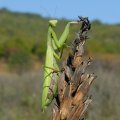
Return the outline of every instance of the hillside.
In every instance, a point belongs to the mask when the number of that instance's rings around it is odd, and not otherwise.
[[[38,56],[39,58],[43,58],[45,54],[46,46],[46,42],[48,23],[48,19],[50,18],[43,18],[42,16],[38,15],[31,14],[25,13],[27,14],[11,12],[11,11],[5,9],[1,9],[0,12],[0,57],[3,58],[7,58],[7,59],[12,55],[10,54],[18,52],[26,53],[26,54]],[[87,48],[88,52],[103,53],[113,53],[117,54],[120,53],[120,35],[119,33],[120,29],[120,25],[114,25],[102,24],[100,21],[96,20],[92,22],[92,28],[90,33],[89,34],[90,39],[88,41]],[[58,20],[60,21],[56,29],[55,30],[59,37],[67,21],[62,19],[63,20]],[[75,31],[76,33],[79,29],[79,25],[77,29],[75,26],[72,26],[71,31],[72,34],[71,34],[69,39],[72,40],[75,36]]]

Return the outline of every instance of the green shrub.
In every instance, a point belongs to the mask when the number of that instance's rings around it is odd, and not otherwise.
[[[17,51],[10,54],[8,61],[9,66],[11,70],[15,70],[19,73],[25,72],[24,71],[29,69],[31,66],[31,57],[30,53],[22,50],[18,51]]]

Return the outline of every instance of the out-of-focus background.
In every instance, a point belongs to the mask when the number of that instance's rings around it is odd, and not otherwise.
[[[89,57],[90,56],[94,59],[89,69],[91,73],[95,73],[98,77],[94,82],[91,89],[90,93],[92,96],[93,101],[89,108],[86,118],[89,120],[120,120],[120,54],[120,6],[120,1],[118,0],[111,1],[107,0],[103,0],[99,1],[95,0],[86,1],[76,0],[72,1],[68,0],[63,0],[59,1],[51,0],[52,1],[46,0],[31,0],[27,1],[21,0],[22,1],[8,0],[0,0],[0,120],[48,120],[50,115],[51,108],[49,108],[45,114],[41,113],[41,109],[40,105],[41,97],[43,70],[42,66],[44,62],[46,49],[46,40],[47,36],[48,20],[52,18],[56,18],[60,20],[55,31],[59,37],[61,34],[67,21],[72,20],[78,20],[77,15],[83,16],[87,16],[91,20],[92,28],[88,35],[89,37],[86,44],[85,49],[85,55]],[[72,26],[70,32],[68,43],[69,45],[76,36],[76,34],[79,30],[80,26]],[[65,55],[68,53],[64,50],[63,60]]]

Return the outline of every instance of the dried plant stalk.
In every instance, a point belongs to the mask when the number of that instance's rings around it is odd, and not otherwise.
[[[88,74],[86,73],[86,69],[90,64],[92,60],[91,58],[88,58],[88,60],[83,60],[84,49],[84,45],[86,41],[87,37],[87,32],[90,30],[91,26],[90,22],[89,22],[88,18],[84,18],[80,17],[80,21],[82,21],[82,25],[78,34],[77,38],[73,41],[72,46],[72,54],[68,56],[68,57],[64,63],[63,61],[63,66],[64,70],[61,74],[58,87],[58,94],[56,98],[57,103],[57,107],[53,109],[53,113],[52,120],[82,120],[86,111],[88,106],[91,102],[92,101],[90,97],[86,97],[88,96],[88,92],[91,85],[96,76],[93,74]]]

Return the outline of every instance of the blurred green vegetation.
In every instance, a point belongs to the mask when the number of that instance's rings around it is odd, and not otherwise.
[[[119,54],[120,52],[120,35],[119,33],[120,29],[120,25],[118,24],[114,25],[104,24],[103,25],[100,21],[96,20],[92,22],[92,28],[90,32],[90,39],[88,40],[87,47],[88,51],[90,51],[96,53],[104,53]]]
[[[46,43],[48,24],[48,20],[51,18],[43,18],[42,16],[38,15],[31,14],[25,13],[27,14],[11,12],[10,11],[5,9],[1,9],[0,12],[0,57],[4,57],[4,59],[7,55],[8,59],[10,57],[12,52],[19,51],[26,52],[27,50],[27,53],[34,55],[42,59],[43,57],[44,59],[46,48]],[[99,53],[113,53],[117,54],[120,53],[120,36],[119,32],[120,30],[120,26],[119,24],[115,25],[102,24],[100,21],[96,20],[92,22],[92,28],[89,34],[90,39],[88,40],[87,49],[89,51]],[[68,20],[63,19],[62,20],[58,20],[60,21],[56,29],[55,30],[58,36],[61,34],[67,21]],[[69,42],[74,39],[75,35],[75,31],[76,33],[78,31],[80,26],[76,27],[77,26],[72,26],[71,29],[71,33],[69,37]],[[9,51],[9,55],[8,53]]]

